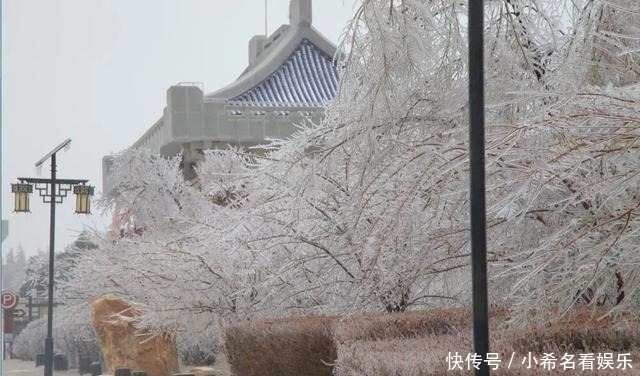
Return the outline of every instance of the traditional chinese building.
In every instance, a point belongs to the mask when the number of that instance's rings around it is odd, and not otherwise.
[[[249,41],[248,66],[236,81],[217,91],[205,93],[202,86],[191,84],[180,84],[170,87],[167,92],[167,104],[160,119],[145,132],[131,147],[138,148],[147,148],[164,156],[174,156],[182,152],[184,174],[189,180],[195,177],[194,168],[202,156],[205,149],[225,148],[229,145],[249,147],[267,143],[269,139],[286,138],[295,131],[295,125],[308,120],[316,122],[323,118],[325,105],[334,98],[338,86],[339,74],[333,59],[337,47],[312,27],[312,0],[290,0],[289,24],[283,25],[269,36],[257,35]],[[109,193],[108,174],[110,158],[106,156],[103,160],[104,193]]]

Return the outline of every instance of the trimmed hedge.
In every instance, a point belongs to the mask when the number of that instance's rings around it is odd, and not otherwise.
[[[227,326],[225,332],[225,348],[232,373],[237,376],[296,376],[300,375],[353,376],[367,375],[386,376],[465,375],[471,371],[449,371],[446,358],[450,351],[464,356],[472,352],[472,320],[469,310],[451,309],[350,317],[341,319],[334,317],[308,317],[235,323]],[[604,311],[581,307],[561,320],[529,326],[525,329],[507,328],[504,324],[510,319],[506,310],[491,310],[491,351],[499,353],[505,363],[514,351],[520,358],[530,352],[539,359],[544,353],[577,354],[592,352],[631,353],[632,362],[640,358],[640,319],[632,317],[598,320]],[[498,375],[536,375],[542,373],[552,375],[572,375],[585,374],[581,369],[573,371],[560,368],[555,370],[529,369],[520,365],[521,358],[516,360],[519,366],[508,370],[504,368],[492,373]],[[620,371],[599,370],[598,375],[617,375]]]
[[[335,341],[339,343],[347,343],[359,341],[406,338],[412,338],[424,336],[434,336],[455,334],[466,328],[470,327],[471,319],[470,313],[465,310],[443,309],[426,311],[418,311],[377,315],[356,316],[344,319],[337,324]]]
[[[332,376],[334,363],[337,355],[333,339],[334,326],[337,318],[333,317],[300,317],[296,318],[261,321],[242,322],[228,325],[225,331],[225,350],[231,370],[234,375],[250,376],[265,376],[269,375],[280,376]]]

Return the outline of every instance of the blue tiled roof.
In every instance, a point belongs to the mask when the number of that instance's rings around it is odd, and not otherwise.
[[[227,100],[227,104],[237,106],[282,107],[320,107],[325,105],[334,98],[339,83],[339,73],[333,58],[325,53],[307,39],[304,39],[289,58],[271,75],[265,80],[242,94]]]

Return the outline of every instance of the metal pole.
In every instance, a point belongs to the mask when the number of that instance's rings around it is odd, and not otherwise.
[[[34,321],[33,320],[33,300],[32,296],[29,296],[28,299],[28,322]]]
[[[53,321],[53,302],[54,280],[54,259],[55,237],[55,216],[56,194],[56,153],[51,154],[51,191],[50,214],[50,232],[49,267],[48,303],[47,336],[45,340],[45,359],[44,376],[53,376],[53,362],[54,352],[52,327]]]
[[[473,304],[474,352],[482,357],[480,369],[476,371],[476,375],[486,376],[490,374],[488,365],[485,361],[489,348],[487,277],[487,264],[485,182],[484,87],[483,20],[484,13],[483,0],[469,0],[469,27],[468,31],[469,51],[469,91],[470,125],[469,131],[470,139],[470,204]]]

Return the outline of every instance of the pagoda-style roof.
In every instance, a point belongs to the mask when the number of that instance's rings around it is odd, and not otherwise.
[[[312,0],[290,0],[289,23],[281,26],[270,35],[256,35],[249,41],[249,64],[239,78],[224,88],[206,95],[202,85],[191,83],[176,84],[167,90],[167,103],[159,120],[146,131],[131,147],[145,148],[165,156],[174,156],[181,153],[184,167],[183,172],[188,179],[195,178],[195,168],[205,149],[225,148],[229,145],[252,147],[268,144],[272,139],[283,139],[289,137],[299,129],[298,125],[308,122],[319,123],[324,116],[324,108],[336,95],[339,79],[338,65],[333,61],[337,48],[312,26]],[[103,166],[104,192],[109,192],[109,173],[111,157],[104,157]]]
[[[339,78],[338,70],[333,58],[305,37],[300,43],[293,53],[284,61],[280,65],[277,70],[256,85],[241,94],[227,100],[227,104],[234,106],[282,107],[319,107],[324,106],[334,98],[338,86]]]
[[[255,36],[249,43],[249,65],[237,80],[226,87],[213,93],[206,95],[207,100],[222,102],[231,107],[275,107],[324,108],[334,97],[339,83],[339,71],[334,59],[337,48],[312,26],[311,0],[290,0],[290,24],[279,27],[271,36]]]

